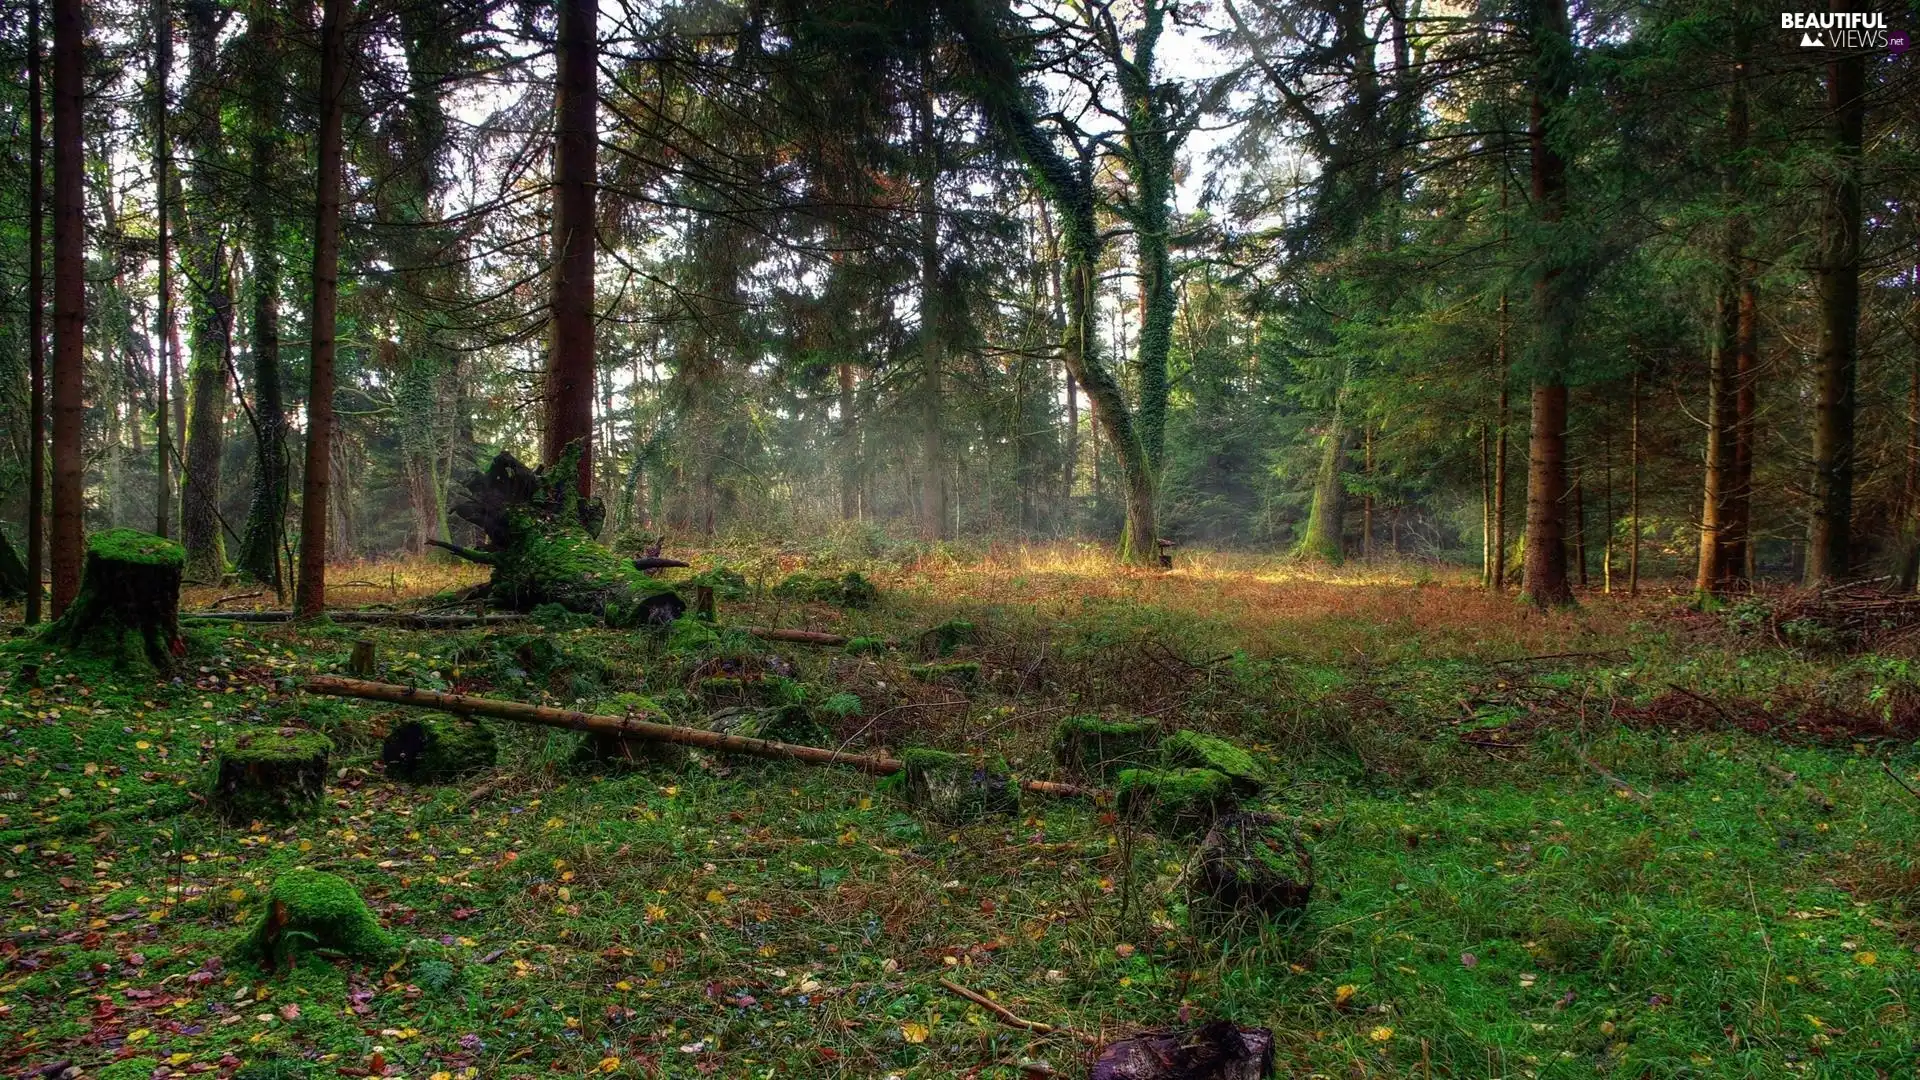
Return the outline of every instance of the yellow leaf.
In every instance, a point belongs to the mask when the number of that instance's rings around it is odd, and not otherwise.
[[[1372,1041],[1383,1043],[1390,1041],[1392,1039],[1394,1032],[1393,1028],[1386,1026],[1379,1026],[1372,1029],[1369,1033],[1369,1037]]]
[[[1334,1004],[1338,1006],[1344,1006],[1355,994],[1357,987],[1352,984],[1342,984],[1335,989]]]
[[[125,1041],[128,1043],[136,1043],[148,1038],[151,1034],[151,1029],[145,1028],[141,1028],[133,1031],[128,1034]]]
[[[429,1080],[452,1080],[452,1073],[443,1070],[431,1074]]]
[[[615,989],[621,991],[630,991],[633,985],[628,981],[622,980],[615,983]]]
[[[929,1036],[930,1030],[926,1025],[915,1022],[906,1022],[901,1025],[900,1030],[902,1036],[905,1041],[912,1044],[920,1044],[925,1042]]]
[[[137,750],[146,750],[150,748],[151,744],[145,740],[140,740],[135,743]]]
[[[602,1073],[612,1073],[619,1069],[621,1062],[619,1058],[615,1056],[609,1056],[602,1058],[598,1065],[598,1071]]]
[[[1877,962],[1877,953],[1870,951],[1863,951],[1855,954],[1854,958],[1859,965],[1869,967],[1874,966]]]
[[[705,898],[709,903],[718,904],[723,904],[728,900],[724,893],[717,889],[713,889],[708,891]]]

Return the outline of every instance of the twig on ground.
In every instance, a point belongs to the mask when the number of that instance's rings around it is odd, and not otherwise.
[[[213,601],[208,607],[217,608],[226,602],[257,598],[265,595],[265,590],[255,590],[255,591],[224,596]]]
[[[1630,784],[1605,769],[1592,760],[1583,752],[1575,749],[1575,754],[1579,761],[1604,778],[1610,785],[1632,797],[1649,804],[1652,800],[1650,796],[1639,791]]]
[[[1905,791],[1916,800],[1920,800],[1920,791],[1916,791],[1906,780],[1898,775],[1886,762],[1880,762],[1883,771],[1891,778]]]
[[[1093,1036],[1068,1028],[1058,1027],[1041,1022],[1024,1019],[999,1004],[984,996],[942,977],[938,982],[944,989],[985,1009],[1009,1026],[1042,1034],[1065,1034],[1091,1045],[1099,1045]]]

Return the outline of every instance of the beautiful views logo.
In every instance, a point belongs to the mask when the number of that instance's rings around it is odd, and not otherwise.
[[[1897,44],[1892,41],[1885,14],[1875,12],[1783,12],[1780,17],[1781,29],[1801,31],[1800,46],[1810,48],[1829,48],[1846,50],[1891,49],[1897,53],[1904,51],[1908,39],[1904,31],[1899,33]]]

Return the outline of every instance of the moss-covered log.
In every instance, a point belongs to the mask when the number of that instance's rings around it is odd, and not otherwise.
[[[145,664],[163,672],[170,669],[175,656],[185,651],[178,632],[178,602],[185,552],[178,544],[137,530],[121,528],[97,533],[88,539],[80,589],[63,615],[43,632],[45,642],[109,658],[119,663]]]
[[[280,874],[270,887],[267,908],[238,949],[240,956],[272,967],[291,962],[300,950],[318,950],[360,959],[378,960],[396,951],[394,940],[380,927],[372,912],[351,884],[333,874],[302,868]]]
[[[492,728],[471,718],[424,716],[407,718],[394,725],[382,745],[382,761],[388,775],[418,783],[438,783],[492,767],[497,761],[497,744]]]
[[[1196,832],[1207,827],[1218,813],[1232,807],[1235,801],[1233,782],[1228,776],[1210,769],[1196,768],[1126,769],[1118,774],[1116,789],[1118,803],[1122,811],[1132,815],[1148,815],[1159,825],[1180,832]]]
[[[1265,767],[1246,750],[1225,739],[1191,730],[1183,730],[1167,737],[1160,745],[1163,764],[1168,769],[1208,769],[1223,774],[1231,780],[1236,793],[1243,796],[1255,794],[1266,786],[1270,778]]]
[[[685,603],[672,587],[655,580],[595,539],[605,511],[597,500],[580,500],[574,488],[576,447],[551,467],[532,471],[508,453],[498,454],[485,473],[471,472],[460,481],[466,492],[452,503],[451,512],[481,528],[487,540],[477,551],[441,544],[465,558],[491,566],[490,600],[521,612],[548,604],[602,618],[609,626],[624,627],[669,623],[685,610]]]
[[[323,792],[332,742],[321,733],[294,728],[263,728],[242,731],[223,742],[216,750],[211,805],[223,816],[233,822],[293,820],[311,812]]]

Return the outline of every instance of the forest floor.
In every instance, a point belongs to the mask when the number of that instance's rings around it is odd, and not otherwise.
[[[765,647],[760,669],[789,670],[847,747],[984,749],[1029,775],[1052,776],[1051,728],[1067,714],[1146,715],[1239,739],[1285,778],[1261,801],[1298,821],[1318,867],[1312,902],[1298,920],[1218,925],[1191,917],[1185,875],[1193,840],[1155,832],[1089,800],[1027,798],[1022,814],[952,829],[921,820],[875,779],[846,770],[708,756],[626,769],[573,764],[578,735],[502,723],[500,769],[444,787],[407,787],[381,775],[378,740],[403,708],[299,695],[300,676],[343,670],[355,639],[376,640],[384,680],[619,713],[643,694],[684,722],[703,715],[698,663],[645,634],[518,626],[440,633],[354,626],[196,626],[177,678],[139,677],[10,641],[0,661],[0,1076],[40,1076],[65,1061],[93,1076],[407,1076],[1018,1077],[1023,1060],[1082,1075],[1083,1043],[1014,1029],[941,987],[942,978],[995,998],[1016,1015],[1098,1037],[1222,1017],[1274,1028],[1281,1077],[1912,1076],[1920,976],[1920,795],[1920,669],[1907,655],[1817,654],[1785,647],[1751,606],[1700,615],[1675,596],[1586,597],[1575,611],[1544,615],[1443,572],[1407,567],[1316,578],[1276,560],[1186,553],[1174,574],[1115,572],[1094,548],[1011,549],[990,557],[889,563],[741,546],[693,556],[741,570],[751,595],[721,605],[721,621],[881,635],[901,645],[865,655],[807,646]],[[374,967],[316,956],[268,973],[231,958],[276,874],[305,865],[349,878],[406,949]],[[202,805],[213,745],[237,724],[320,727],[338,746],[318,816],[291,826],[225,825]],[[476,577],[470,569],[425,563],[336,568],[336,605],[410,604]],[[883,600],[867,612],[780,601],[767,586],[799,569],[869,572]],[[921,632],[955,618],[980,631],[949,658],[981,665],[971,686],[919,682]],[[247,590],[191,589],[189,608]]]

